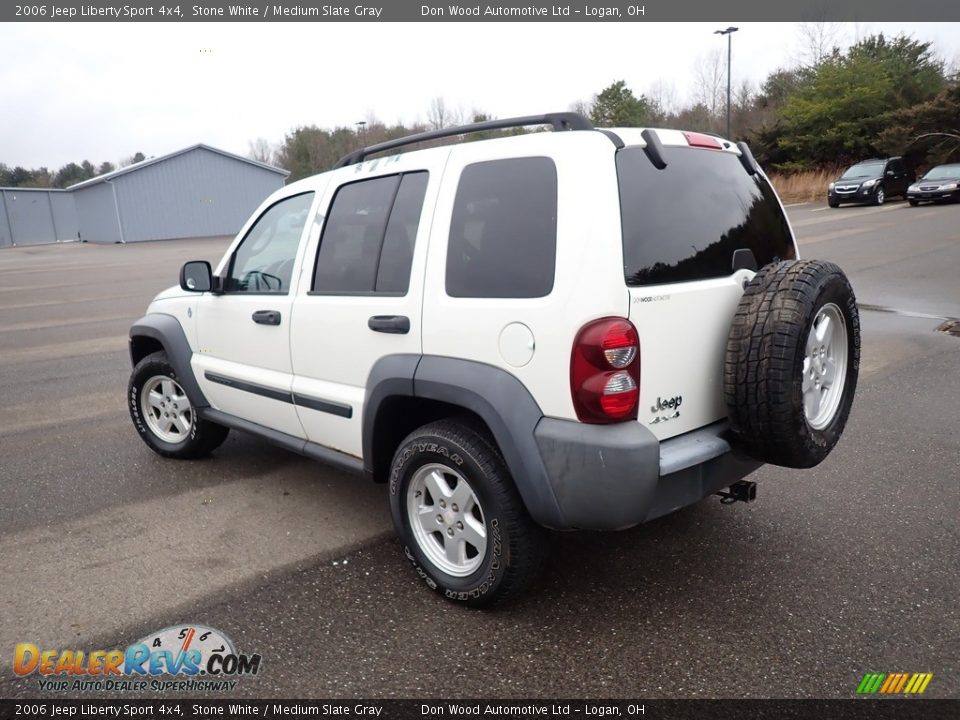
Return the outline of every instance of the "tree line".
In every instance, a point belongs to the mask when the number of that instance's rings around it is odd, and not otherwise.
[[[872,156],[903,155],[914,165],[960,160],[960,66],[951,67],[933,51],[932,44],[902,34],[889,38],[882,34],[866,36],[843,49],[836,44],[840,24],[809,23],[799,26],[804,49],[791,66],[772,71],[757,88],[746,82],[738,83],[730,99],[731,139],[747,141],[760,163],[769,169],[784,172],[829,168]],[[721,134],[726,131],[726,54],[716,50],[700,57],[693,70],[691,99],[681,106],[672,87],[658,81],[639,94],[619,79],[586,100],[572,102],[569,108],[590,118],[596,126],[641,126],[670,127]],[[261,137],[250,143],[249,157],[290,170],[290,182],[331,168],[339,158],[361,147],[425,131],[492,119],[488,113],[477,109],[467,112],[449,107],[441,97],[431,101],[424,121],[388,124],[372,117],[353,125],[325,129],[312,124],[291,129],[276,147]],[[54,173],[45,168],[32,170],[0,164],[0,186],[65,187],[115,169],[109,161],[96,166],[88,161],[67,164]],[[428,146],[527,132],[524,128],[480,133],[423,143]],[[121,166],[145,159],[141,152],[120,162]]]
[[[837,33],[827,22],[801,26],[805,46],[801,56],[791,67],[775,69],[756,89],[744,81],[733,90],[730,106],[732,140],[746,140],[759,161],[767,168],[785,173],[837,166],[873,156],[904,155],[914,165],[960,159],[960,68],[951,68],[932,50],[932,45],[903,34],[890,38],[882,34],[866,36],[845,49],[832,45]],[[692,100],[679,107],[673,89],[660,83],[638,94],[620,79],[587,100],[574,101],[570,108],[588,117],[597,126],[659,126],[722,134],[726,131],[726,53],[714,52],[701,57],[694,70]],[[291,181],[329,169],[339,158],[360,147],[428,130],[491,119],[478,109],[466,114],[449,109],[441,98],[432,100],[425,122],[388,125],[372,117],[352,127],[321,128],[313,124],[292,129],[275,148],[261,138],[251,144],[251,157],[290,169]],[[425,145],[481,139],[513,130],[468,135]]]
[[[0,187],[49,188],[65,188],[69,186],[118,169],[112,162],[105,161],[96,165],[84,159],[81,163],[71,162],[52,172],[46,167],[28,169],[18,166],[11,168],[0,161]],[[146,159],[143,153],[139,152],[120,161],[120,168]]]

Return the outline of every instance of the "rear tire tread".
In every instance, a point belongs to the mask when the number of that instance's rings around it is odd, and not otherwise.
[[[463,600],[446,595],[443,580],[433,568],[422,568],[416,560],[410,559],[418,570],[426,571],[437,583],[436,590],[451,599],[475,607],[498,607],[523,594],[538,574],[546,553],[546,531],[531,519],[515,486],[494,440],[483,429],[455,420],[440,420],[425,425],[411,433],[399,446],[397,454],[410,443],[429,438],[439,438],[453,445],[479,467],[487,492],[493,495],[495,504],[499,509],[498,518],[502,521],[505,540],[503,547],[504,569],[501,577],[491,592],[480,597]],[[405,544],[415,545],[414,541],[405,537],[399,513],[403,513],[405,486],[402,482],[396,499],[391,491],[391,502],[398,533]],[[469,481],[475,489],[479,479],[470,477]],[[391,466],[391,476],[394,472],[396,456]]]

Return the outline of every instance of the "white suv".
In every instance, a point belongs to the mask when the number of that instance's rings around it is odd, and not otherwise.
[[[214,272],[205,261],[185,264],[179,286],[161,293],[131,330],[130,412],[140,436],[156,453],[175,458],[199,457],[217,448],[231,428],[249,431],[298,452],[388,483],[395,526],[407,556],[427,585],[455,601],[481,606],[513,596],[532,578],[545,548],[546,529],[620,529],[648,521],[717,493],[729,501],[754,499],[754,484],[741,480],[765,462],[794,467],[815,466],[834,448],[848,416],[859,370],[859,322],[854,294],[840,269],[829,263],[798,260],[795,240],[780,202],[746,146],[699,133],[645,129],[596,130],[581,116],[564,113],[483,123],[413,136],[356,151],[328,172],[291,184],[267,199],[238,235]],[[554,129],[383,156],[384,152],[422,141],[542,124]]]

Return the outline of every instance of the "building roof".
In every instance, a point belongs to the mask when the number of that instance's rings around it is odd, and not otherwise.
[[[134,172],[151,165],[157,164],[198,149],[202,149],[276,173],[285,177],[290,175],[290,171],[227,152],[202,143],[198,143],[189,147],[164,155],[148,159],[90,179],[68,186],[67,190],[72,191],[108,181],[128,173]]]
[[[66,189],[56,188],[28,187],[13,186],[9,187],[0,187],[0,191],[25,192],[66,192]]]

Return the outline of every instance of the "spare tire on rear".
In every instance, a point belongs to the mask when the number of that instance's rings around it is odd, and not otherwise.
[[[842,270],[833,263],[815,260],[775,262],[762,268],[746,286],[728,336],[724,372],[724,391],[734,443],[752,457],[768,463],[795,468],[810,468],[820,463],[832,450],[843,432],[852,404],[858,377],[860,350],[859,316],[854,292]]]

